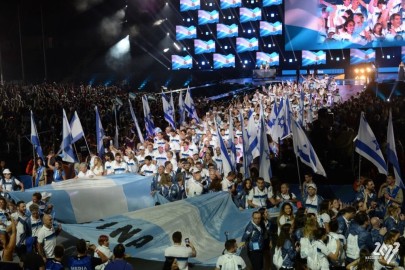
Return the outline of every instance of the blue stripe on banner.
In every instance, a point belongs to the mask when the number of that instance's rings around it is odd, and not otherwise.
[[[31,201],[33,192],[39,192],[46,191],[52,193],[51,202],[54,206],[56,215],[54,219],[64,223],[74,223],[87,222],[107,217],[121,213],[132,211],[154,206],[154,201],[150,194],[150,186],[153,176],[148,177],[132,174],[118,174],[105,177],[97,177],[90,180],[81,179],[77,180],[68,180],[36,188],[28,189],[24,192],[10,192],[11,197],[16,201],[22,200],[27,202]],[[117,202],[113,204],[110,202]]]
[[[400,167],[398,161],[398,159],[396,155],[392,149],[391,147],[387,147],[387,158],[388,160],[393,166],[397,171],[397,172],[401,172]]]
[[[386,170],[387,170],[387,167],[385,161],[372,149],[366,144],[359,140],[356,140],[356,148],[357,148],[364,154],[377,162],[380,166]]]

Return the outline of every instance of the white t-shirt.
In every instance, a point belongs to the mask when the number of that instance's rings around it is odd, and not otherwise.
[[[258,187],[254,187],[249,193],[248,198],[248,200],[251,200],[253,204],[258,206],[260,207],[264,206],[265,208],[267,204],[267,200],[271,198],[273,195],[273,194],[270,188],[270,192],[266,187],[261,191]]]
[[[198,196],[202,194],[203,188],[202,184],[198,182],[193,179],[190,179],[188,182],[188,190],[187,197],[193,197]]]
[[[90,170],[87,170],[86,173],[82,173],[84,172],[80,171],[77,176],[79,179],[85,179],[92,178],[96,175]]]
[[[322,214],[317,216],[317,220],[320,227],[325,228],[325,223],[329,223],[331,219],[330,218],[329,214],[325,213]]]
[[[216,268],[223,269],[246,269],[246,265],[243,259],[239,256],[238,255],[225,252],[225,254],[219,257],[216,264]]]
[[[114,174],[120,174],[127,173],[128,171],[128,167],[126,162],[122,161],[119,164],[117,161],[113,161],[112,164],[112,169],[114,170]]]
[[[153,164],[148,165],[144,164],[141,169],[140,171],[141,175],[143,172],[145,176],[149,176],[153,175],[157,173],[157,167]]]
[[[192,256],[192,249],[189,247],[182,246],[178,245],[174,245],[165,249],[165,257],[172,257],[176,258],[178,266],[180,270],[188,270],[188,258]]]
[[[221,185],[222,183],[222,191],[228,191],[232,188],[233,184],[233,182],[229,181],[226,177],[222,180]]]
[[[112,168],[112,162],[110,161],[106,161],[105,164],[105,170],[107,175],[112,174],[113,174],[114,170]]]
[[[50,229],[44,226],[43,226],[38,233],[38,243],[43,244],[44,252],[46,256],[46,258],[54,258],[54,249],[56,245],[56,236],[55,231],[53,227]]]

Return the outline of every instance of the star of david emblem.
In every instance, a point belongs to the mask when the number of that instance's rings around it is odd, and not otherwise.
[[[283,125],[284,127],[285,121],[284,116],[280,118],[279,117],[278,125],[282,127]]]

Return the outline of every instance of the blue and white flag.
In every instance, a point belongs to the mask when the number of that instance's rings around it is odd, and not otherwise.
[[[259,148],[259,140],[258,127],[256,123],[255,122],[254,117],[253,110],[250,110],[248,116],[248,124],[247,128],[248,142],[248,152],[251,156],[252,160],[248,160],[249,164],[257,157],[260,155]]]
[[[170,106],[172,107],[173,111],[173,118],[175,124],[176,122],[175,110],[174,107],[175,109],[174,105],[173,92],[171,92],[170,101]]]
[[[216,117],[214,118],[218,141],[221,153],[222,165],[223,166],[222,170],[225,176],[227,176],[229,172],[234,171],[235,171],[235,168],[233,164],[230,156],[228,153],[228,151],[220,132],[220,130],[217,123]]]
[[[285,114],[286,122],[284,133],[284,137],[283,138],[287,137],[287,136],[291,135],[292,131],[292,124],[293,116],[292,105],[290,100],[288,97],[288,95],[286,95],[286,107],[285,111],[286,115]]]
[[[70,123],[70,127],[72,138],[72,144],[79,140],[83,137],[85,136],[84,133],[83,128],[81,124],[81,122],[76,111],[75,112]]]
[[[236,150],[235,142],[234,129],[233,118],[232,114],[232,110],[230,110],[229,119],[229,134],[228,143],[228,147],[230,150],[230,157],[232,164],[234,167],[235,170],[236,168],[237,161]]]
[[[189,89],[187,89],[186,96],[184,101],[184,105],[186,112],[187,110],[188,116],[192,119],[193,119],[198,123],[200,122],[199,118],[197,114],[193,100],[190,93]]]
[[[367,159],[377,167],[379,173],[387,175],[387,165],[382,154],[380,147],[373,132],[368,124],[366,120],[363,111],[360,118],[360,124],[358,133],[357,138],[355,142],[355,151],[360,155]]]
[[[271,122],[272,120],[272,129],[270,130],[270,134],[273,140],[274,141],[278,143],[279,138],[280,140],[289,135],[288,121],[287,116],[289,115],[288,112],[288,101],[283,98],[282,98],[278,107],[276,111],[275,110],[276,115],[276,119],[269,118]],[[273,114],[271,114],[271,117],[273,117]],[[273,109],[274,111],[274,106]]]
[[[76,158],[72,147],[72,142],[73,140],[69,122],[67,118],[65,110],[63,108],[63,130],[62,151],[62,160],[67,162],[72,163],[76,162]]]
[[[300,125],[303,126],[304,126],[304,116],[305,106],[304,104],[305,94],[302,88],[300,90],[300,94],[299,111],[299,116],[298,114]]]
[[[32,193],[45,191],[52,194],[52,203],[54,206],[57,221],[65,223],[82,223],[97,220],[120,213],[124,213],[154,206],[154,200],[150,193],[150,184],[152,181],[153,176],[147,177],[134,174],[123,174],[119,175],[99,176],[88,179],[70,179],[48,185],[28,189],[24,192],[16,192],[10,193],[13,199],[27,201],[31,200]]]
[[[278,115],[277,108],[277,103],[278,102],[274,101],[269,117],[268,122],[267,120],[268,130],[268,134],[271,135],[272,139],[275,140],[272,134],[272,131],[276,123],[277,119],[277,113]]]
[[[243,161],[244,175],[245,179],[250,177],[250,173],[249,166],[252,160],[253,160],[252,155],[252,154],[248,152],[248,148],[249,148],[247,131],[244,126],[244,119],[242,111],[240,111],[239,115],[240,119],[242,135],[242,141],[243,153],[244,153],[243,157]]]
[[[396,150],[394,133],[392,119],[392,112],[390,109],[389,116],[388,126],[387,133],[387,158],[388,162],[392,164],[396,181],[396,184],[402,188],[405,188],[401,175],[401,171]]]
[[[164,118],[170,125],[175,131],[174,113],[174,109],[171,105],[169,100],[165,93],[162,92],[162,102],[163,106]]]
[[[326,173],[315,152],[310,142],[301,126],[297,121],[293,120],[292,127],[293,139],[294,151],[296,156],[300,158],[301,162],[312,168],[313,172],[320,175],[326,177]]]
[[[114,146],[117,150],[119,147],[119,131],[118,124],[117,113],[117,109],[118,111],[120,107],[118,107],[118,110],[116,105],[114,102],[113,107],[114,114],[115,120],[115,129],[114,142]]]
[[[174,203],[168,203],[155,207],[122,214],[85,224],[63,224],[63,230],[75,237],[88,240],[92,243],[96,243],[100,234],[109,235],[110,246],[115,246],[119,243],[125,245],[126,253],[133,257],[150,260],[165,261],[164,253],[165,249],[173,245],[172,240],[172,234],[177,231],[181,231],[184,238],[188,238],[195,248],[198,256],[189,259],[189,263],[214,267],[218,258],[222,254],[226,237],[236,239],[240,242],[246,226],[250,220],[253,210],[249,209],[241,211],[235,206],[229,193],[219,192],[191,198]],[[221,224],[217,226],[213,226],[219,219]]]
[[[138,136],[140,141],[143,145],[144,142],[144,139],[140,128],[139,125],[138,121],[135,114],[130,100],[128,100],[129,102],[129,104],[131,116],[134,122],[137,133]]]
[[[101,158],[105,153],[103,141],[105,134],[101,121],[97,106],[95,107],[96,117],[96,132],[97,150],[98,154]]]
[[[179,94],[179,102],[178,100],[179,108],[179,115],[180,119],[179,120],[179,124],[182,125],[185,121],[185,106],[183,100],[182,91],[180,91]]]
[[[148,99],[146,95],[145,94],[142,98],[143,107],[144,115],[144,119],[146,131],[148,136],[153,136],[154,134],[154,128],[155,130],[154,124],[152,118],[152,116],[148,102]]]
[[[30,140],[32,144],[34,147],[36,154],[37,152],[38,157],[42,158],[43,161],[45,161],[42,149],[40,143],[38,134],[35,123],[33,113],[31,110],[31,133]]]
[[[263,179],[269,184],[272,176],[271,164],[270,159],[270,151],[269,144],[267,138],[267,131],[265,119],[263,112],[262,106],[261,105],[261,109],[260,134],[260,159],[259,176],[263,177]]]
[[[312,95],[312,91],[309,96],[309,109],[307,117],[307,121],[308,123],[312,123],[313,121],[313,111],[312,102],[313,104]]]

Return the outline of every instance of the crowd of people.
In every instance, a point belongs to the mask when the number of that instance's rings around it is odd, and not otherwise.
[[[404,231],[404,216],[400,214],[403,202],[402,189],[397,186],[393,174],[382,180],[370,164],[366,164],[365,177],[356,181],[356,196],[352,201],[343,203],[337,198],[324,198],[317,193],[318,188],[310,171],[305,173],[305,180],[300,188],[303,194],[294,194],[289,189],[289,181],[277,178],[277,165],[296,162],[291,139],[274,140],[268,135],[274,176],[269,183],[259,173],[257,157],[249,166],[250,177],[246,179],[243,164],[242,125],[248,126],[250,111],[258,128],[261,116],[270,119],[274,103],[288,96],[294,117],[304,115],[302,122],[321,161],[326,167],[335,163],[352,168],[353,142],[359,122],[360,112],[365,111],[368,122],[384,150],[388,112],[391,108],[395,123],[398,155],[402,168],[404,164],[404,151],[401,143],[404,121],[401,110],[405,102],[403,97],[393,98],[390,103],[364,92],[342,103],[336,82],[332,78],[307,76],[302,83],[288,82],[269,86],[241,97],[223,101],[195,100],[200,121],[192,120],[173,129],[164,120],[160,95],[154,94],[150,100],[156,127],[154,136],[146,137],[144,143],[140,142],[125,102],[119,111],[118,124],[122,135],[117,148],[111,141],[115,130],[113,105],[116,99],[127,100],[128,90],[115,87],[78,87],[50,84],[26,87],[7,85],[1,88],[1,94],[8,103],[2,106],[3,125],[11,131],[2,134],[9,141],[14,140],[20,129],[29,133],[29,109],[35,111],[38,131],[62,125],[58,114],[63,106],[71,114],[78,110],[86,134],[94,129],[94,114],[85,111],[97,105],[106,130],[105,153],[95,153],[95,136],[87,135],[91,154],[78,155],[79,162],[68,168],[53,148],[54,137],[40,134],[42,144],[48,154],[44,160],[37,158],[27,170],[32,176],[34,187],[73,178],[90,179],[105,175],[129,173],[151,176],[151,195],[158,193],[170,202],[214,192],[229,192],[240,210],[256,208],[242,238],[242,246],[246,248],[253,269],[269,269],[271,262],[283,269],[297,269],[306,264],[312,269],[338,269],[355,265],[353,269],[370,269],[371,264],[397,270],[403,263],[403,250],[393,253],[393,259],[376,254],[374,243],[391,247],[401,242]],[[33,261],[58,264],[58,258],[63,257],[63,247],[57,247],[55,237],[62,228],[54,223],[50,193],[35,193],[31,202],[14,202],[8,198],[8,191],[19,190],[24,191],[24,184],[12,175],[6,160],[0,164],[2,177],[0,190],[3,196],[0,200],[1,210],[0,236],[3,249],[2,261],[11,261],[15,252],[27,265]],[[219,138],[219,133],[228,147],[230,140],[234,141],[237,159],[235,163],[237,170],[224,174]],[[108,238],[100,236],[99,246],[91,248],[98,260],[89,259],[88,264],[103,264],[110,258],[106,249]],[[239,249],[233,239],[225,244],[226,251],[217,267],[225,265],[227,258],[235,259],[243,269],[243,263],[233,257]],[[82,240],[77,246],[78,258],[85,257],[88,249]],[[186,270],[187,262],[176,260],[166,264]],[[134,106],[142,127],[142,106]],[[182,246],[181,234],[173,237],[174,244]],[[229,138],[229,124],[232,117],[234,138]],[[280,213],[275,221],[270,218],[269,211]],[[195,255],[190,244],[189,256]],[[243,122],[238,116],[243,111]],[[220,130],[218,135],[215,122]],[[304,108],[300,106],[302,97]]]
[[[319,43],[331,41],[345,41],[361,45],[365,45],[370,42],[397,41],[402,41],[404,38],[405,25],[403,20],[405,15],[404,11],[405,3],[403,0],[372,0],[368,1],[358,0],[343,0],[341,4],[332,4],[330,1],[320,0],[321,15],[319,22]]]

